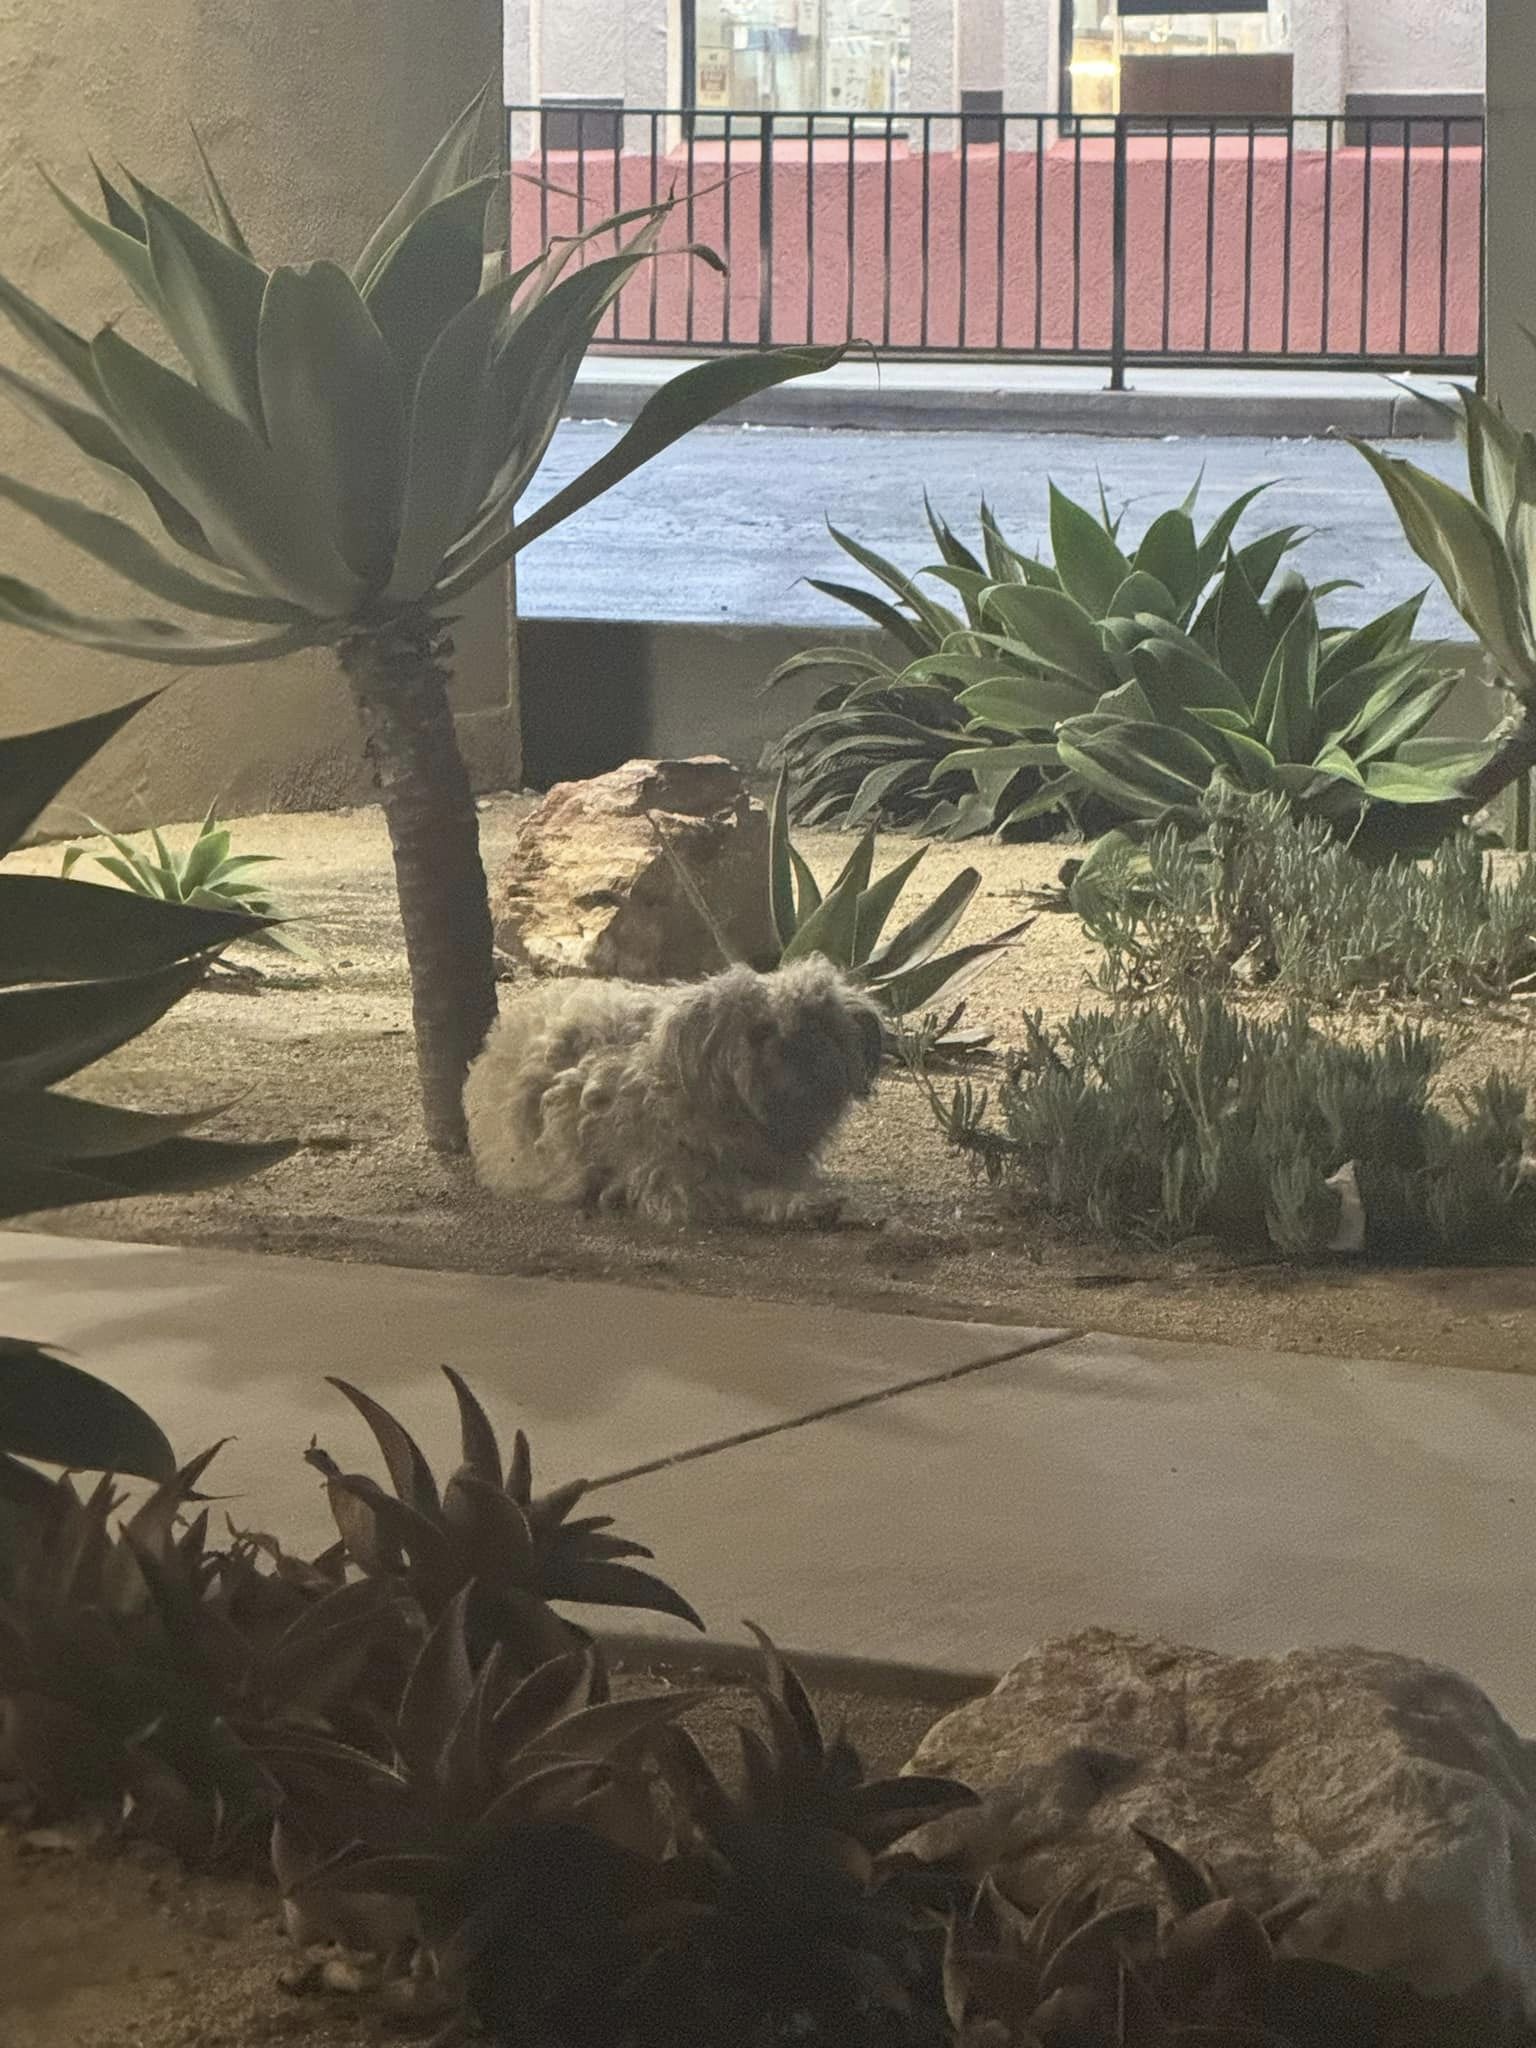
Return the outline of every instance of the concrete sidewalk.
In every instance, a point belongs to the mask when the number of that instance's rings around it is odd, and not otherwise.
[[[57,1344],[146,1403],[185,1453],[225,1433],[238,1437],[213,1472],[235,1514],[314,1546],[331,1533],[317,1483],[299,1455],[315,1434],[348,1469],[379,1469],[366,1429],[322,1375],[352,1378],[398,1412],[435,1461],[455,1462],[451,1401],[434,1367],[456,1363],[506,1432],[526,1426],[543,1483],[592,1474],[622,1526],[655,1546],[659,1567],[729,1640],[749,1614],[791,1650],[934,1669],[998,1670],[1039,1638],[1100,1622],[1244,1652],[1354,1640],[1454,1664],[1484,1685],[1515,1724],[1536,1725],[1536,1677],[1525,1638],[1536,1585],[1529,1502],[1536,1473],[1536,1379],[1157,1344],[1070,1333],[715,1300],[593,1284],[478,1278],[0,1233],[0,1330]],[[614,1614],[613,1624],[672,1634],[652,1618]]]
[[[866,356],[818,376],[765,392],[725,417],[736,424],[922,431],[1083,434],[1128,438],[1196,435],[1298,438],[1344,433],[1370,438],[1451,438],[1448,423],[1430,405],[1383,374],[1317,370],[1144,369],[1131,372],[1128,391],[1111,392],[1103,366],[986,362],[873,361]],[[593,354],[582,364],[566,415],[581,420],[630,420],[659,385],[691,365],[686,360],[651,355]],[[1416,389],[1445,398],[1453,388],[1442,379],[1416,379]]]

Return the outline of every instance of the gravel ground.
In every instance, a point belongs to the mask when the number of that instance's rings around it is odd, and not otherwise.
[[[679,1235],[485,1196],[461,1166],[432,1157],[417,1136],[408,998],[385,835],[376,813],[251,818],[237,828],[241,845],[282,855],[281,884],[317,956],[309,963],[278,962],[260,984],[200,990],[142,1040],[93,1071],[94,1085],[122,1100],[187,1107],[243,1095],[212,1127],[225,1135],[305,1140],[296,1155],[254,1182],[212,1194],[101,1205],[39,1221],[48,1230],[459,1270],[622,1279],[662,1287],[1034,1324],[1084,1326],[1160,1337],[1517,1370],[1536,1357],[1536,1269],[1295,1271],[1204,1257],[1146,1256],[1066,1241],[979,1186],[945,1145],[915,1084],[898,1073],[850,1120],[828,1163],[848,1206],[843,1228],[790,1234],[730,1228]],[[973,996],[972,1015],[1009,1043],[1028,1009],[1060,1017],[1087,998],[1091,955],[1071,917],[1044,915]],[[1016,918],[1021,892],[1052,879],[1061,847],[934,847],[908,891],[915,906],[969,860],[985,877],[959,938],[982,936]],[[1449,1019],[1452,1083],[1496,1065],[1530,1077],[1533,1040],[1525,1012]],[[492,800],[481,817],[488,868],[503,859],[528,801],[513,797]],[[841,863],[848,844],[833,834],[806,834],[806,853],[823,879]],[[24,855],[32,866],[52,867],[57,851]]]

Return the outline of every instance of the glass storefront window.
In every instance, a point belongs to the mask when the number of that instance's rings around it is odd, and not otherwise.
[[[910,0],[694,0],[695,104],[700,112],[778,109],[880,114],[905,107],[910,61]]]
[[[1290,50],[1290,7],[1272,0],[1267,12],[1142,13],[1120,16],[1112,0],[1062,0],[1074,10],[1070,69],[1072,110],[1079,115],[1110,115],[1118,112],[1120,63],[1125,56],[1249,54]]]

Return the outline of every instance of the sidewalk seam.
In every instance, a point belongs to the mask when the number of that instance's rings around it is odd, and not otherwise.
[[[1086,1331],[1068,1329],[1037,1336],[1000,1354],[874,1390],[791,1417],[678,1451],[606,1475],[589,1482],[589,1491],[626,1482],[826,1420],[880,1404],[906,1394],[948,1383],[1054,1349],[1078,1340]]]

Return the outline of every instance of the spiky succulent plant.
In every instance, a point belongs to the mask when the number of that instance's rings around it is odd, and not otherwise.
[[[384,1406],[344,1380],[330,1380],[365,1418],[383,1456],[393,1492],[366,1475],[346,1473],[325,1450],[311,1445],[307,1460],[325,1476],[329,1502],[348,1557],[361,1572],[405,1585],[433,1621],[465,1586],[474,1585],[467,1624],[477,1656],[495,1640],[524,1673],[583,1639],[580,1631],[554,1614],[548,1602],[566,1602],[651,1609],[703,1626],[694,1609],[670,1585],[631,1562],[653,1554],[644,1544],[614,1533],[612,1516],[573,1514],[591,1484],[582,1478],[535,1496],[529,1440],[519,1429],[505,1465],[498,1437],[485,1411],[459,1374],[444,1366],[458,1406],[463,1461],[441,1487],[419,1445]]]
[[[455,1982],[480,1952],[485,1915],[497,1919],[509,1885],[526,1903],[572,1857],[580,1860],[590,1882],[624,1879],[624,1894],[609,1899],[615,1941],[627,1906],[657,1889],[668,1830],[642,1759],[653,1731],[706,1696],[685,1690],[613,1699],[599,1650],[573,1647],[523,1678],[498,1643],[475,1665],[469,1628],[473,1586],[466,1584],[447,1604],[409,1669],[383,1756],[320,1736],[292,1738],[264,1750],[263,1763],[289,1794],[273,1832],[272,1853],[290,1931],[301,1940],[340,1938],[371,1948],[415,1947],[433,1979]],[[525,1960],[525,1993],[531,1997],[556,1948],[576,1967],[571,1925],[557,1914]]]
[[[1138,1830],[1160,1873],[1163,1893],[1107,1902],[1091,1879],[1072,1883],[1036,1910],[1021,1904],[996,1872],[984,1880],[968,1912],[951,1926],[944,1963],[944,1994],[957,2048],[1473,2048],[1517,2041],[1495,2017],[1427,2001],[1406,1990],[1325,1961],[1286,1952],[1286,1935],[1314,1901],[1297,1896],[1260,1913],[1225,1894],[1215,1873],[1149,1833]]]
[[[225,1547],[213,1543],[199,1485],[219,1446],[213,1446],[159,1485],[130,1513],[110,1476],[82,1496],[68,1475],[50,1481],[35,1473],[15,1522],[5,1591],[0,1596],[0,1776],[20,1784],[38,1810],[55,1814],[121,1802],[138,1828],[193,1854],[229,1844],[272,1813],[272,1787],[254,1757],[254,1746],[279,1730],[350,1729],[364,1669],[389,1646],[401,1656],[412,1623],[396,1592],[383,1582],[342,1583],[339,1577],[271,1570],[258,1539],[233,1535]]]

